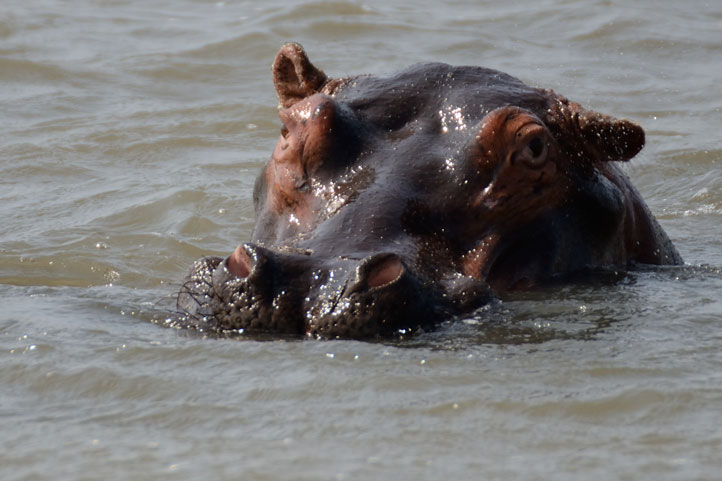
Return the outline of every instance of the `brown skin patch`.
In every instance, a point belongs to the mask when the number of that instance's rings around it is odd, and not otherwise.
[[[336,107],[332,98],[324,94],[316,94],[295,103],[291,107],[280,110],[279,115],[283,125],[281,134],[265,173],[267,189],[267,202],[275,216],[287,215],[291,223],[296,225],[298,231],[303,232],[309,229],[315,217],[314,208],[318,203],[312,188],[312,182],[332,147]]]
[[[462,256],[461,267],[462,274],[481,280],[485,278],[494,260],[494,254],[502,240],[498,234],[490,234],[475,247],[466,254]]]
[[[521,220],[537,213],[539,209],[548,208],[556,204],[562,198],[565,184],[564,177],[558,174],[560,168],[556,165],[561,161],[556,142],[544,124],[532,113],[517,107],[504,107],[491,112],[481,121],[481,128],[476,137],[478,149],[473,152],[482,172],[494,172],[491,181],[472,202],[472,207],[488,209],[492,218],[499,215],[512,216]]]

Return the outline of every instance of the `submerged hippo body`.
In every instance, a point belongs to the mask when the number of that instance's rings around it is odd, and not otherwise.
[[[456,67],[438,63],[413,66],[387,79],[372,76],[332,79],[311,64],[299,44],[284,44],[273,64],[273,79],[280,101],[281,135],[272,156],[258,177],[254,194],[257,219],[251,241],[238,247],[228,258],[205,258],[195,263],[179,295],[178,304],[188,326],[207,331],[240,331],[251,333],[303,334],[327,338],[366,338],[431,327],[448,317],[472,311],[496,294],[561,281],[598,271],[623,271],[636,264],[680,264],[680,256],[616,162],[632,159],[644,146],[644,131],[633,123],[589,111],[551,91],[533,88],[502,72],[476,67]]]

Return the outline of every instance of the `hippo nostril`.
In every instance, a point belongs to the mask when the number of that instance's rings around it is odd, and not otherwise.
[[[250,274],[252,262],[244,246],[243,245],[239,245],[227,260],[227,268],[231,273],[240,278],[246,278]]]
[[[404,271],[403,265],[400,259],[395,255],[391,254],[374,259],[369,263],[366,273],[366,283],[370,288],[381,287],[392,283],[401,277]]]

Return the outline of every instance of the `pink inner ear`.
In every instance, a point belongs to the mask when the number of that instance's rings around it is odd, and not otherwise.
[[[227,268],[231,273],[240,278],[246,278],[250,274],[251,266],[251,260],[243,246],[238,246],[233,253],[227,260]]]
[[[368,274],[366,281],[369,287],[379,287],[389,284],[399,278],[403,272],[403,266],[400,260],[394,256],[390,256],[382,261],[371,269]]]

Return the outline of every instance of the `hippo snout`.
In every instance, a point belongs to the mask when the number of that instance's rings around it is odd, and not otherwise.
[[[322,259],[306,253],[274,251],[252,243],[240,245],[228,258],[211,257],[199,260],[193,267],[178,297],[178,306],[186,315],[189,324],[201,331],[257,333],[266,332],[328,338],[367,338],[431,327],[441,313],[436,302],[430,302],[436,297],[425,291],[425,287],[418,277],[408,269],[398,255],[391,253],[372,254],[361,259],[338,258]]]

